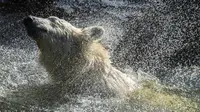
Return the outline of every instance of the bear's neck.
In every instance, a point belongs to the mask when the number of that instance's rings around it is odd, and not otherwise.
[[[86,46],[82,47],[87,49],[83,49],[82,52],[84,60],[86,60],[85,63],[86,61],[85,66],[87,68],[82,68],[85,69],[91,69],[97,71],[104,71],[107,66],[110,66],[110,62],[111,64],[109,57],[109,55],[106,49],[99,43],[94,41],[95,42],[91,43],[91,45]]]

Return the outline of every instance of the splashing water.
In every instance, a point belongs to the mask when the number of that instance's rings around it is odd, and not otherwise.
[[[128,99],[122,100],[118,98],[102,99],[97,97],[69,96],[66,95],[63,101],[56,101],[56,97],[50,95],[58,92],[62,92],[59,87],[55,86],[55,87],[48,85],[49,82],[48,75],[44,68],[38,64],[38,50],[34,42],[29,39],[23,26],[21,21],[25,14],[8,14],[4,15],[0,13],[0,36],[1,34],[0,47],[0,111],[7,110],[16,111],[14,110],[37,111],[51,111],[88,112],[141,112],[146,111],[151,112],[160,111],[164,112],[175,111],[180,111],[195,112],[199,111],[200,103],[200,69],[198,65],[188,66],[177,66],[170,68],[168,63],[170,60],[166,58],[182,48],[185,44],[185,35],[181,28],[182,23],[194,25],[193,24],[185,21],[181,14],[186,12],[181,12],[181,10],[168,12],[168,3],[157,0],[150,2],[148,0],[140,2],[128,0],[94,0],[89,3],[87,0],[76,1],[74,0],[60,0],[56,5],[64,10],[61,14],[63,18],[70,21],[73,25],[81,27],[96,25],[103,26],[106,32],[101,42],[110,52],[114,64],[127,73],[132,73],[132,70],[136,71],[138,75],[138,80],[141,80],[142,88],[130,94]],[[39,100],[43,97],[53,97],[49,100]],[[53,100],[57,103],[47,105],[48,102]],[[75,18],[69,19],[67,15],[75,15]],[[176,14],[180,14],[180,18],[176,19]],[[16,93],[15,97],[9,94],[9,93]],[[190,36],[195,35],[195,32],[191,32]],[[196,8],[195,10],[199,9],[198,5]],[[79,9],[78,11],[74,9]]]

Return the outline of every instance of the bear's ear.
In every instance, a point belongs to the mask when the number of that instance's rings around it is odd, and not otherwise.
[[[83,32],[88,35],[94,40],[100,39],[103,34],[104,34],[104,30],[103,27],[99,26],[93,26],[91,27],[87,27],[83,29]]]

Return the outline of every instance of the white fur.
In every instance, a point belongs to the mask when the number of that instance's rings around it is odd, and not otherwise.
[[[66,91],[70,93],[79,94],[85,94],[90,95],[101,94],[104,96],[111,96],[116,95],[123,96],[137,87],[136,80],[128,75],[121,72],[112,66],[107,52],[101,44],[96,40],[100,38],[104,31],[102,27],[97,26],[84,28],[83,29],[77,28],[72,25],[66,21],[62,19],[55,17],[50,17],[45,19],[43,18],[34,17],[34,22],[37,28],[45,29],[48,32],[37,32],[39,36],[36,41],[39,48],[41,52],[40,57],[40,63],[46,68],[50,75],[53,82],[56,83],[60,83],[65,84]]]

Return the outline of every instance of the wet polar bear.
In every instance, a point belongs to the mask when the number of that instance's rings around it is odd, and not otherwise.
[[[112,66],[110,61],[108,52],[99,42],[100,37],[104,34],[104,29],[99,26],[95,26],[83,28],[78,28],[72,25],[68,22],[62,19],[52,16],[46,18],[42,18],[33,16],[29,16],[24,19],[24,24],[27,30],[28,35],[34,40],[35,40],[40,51],[39,62],[45,67],[48,72],[53,83],[65,85],[66,92],[73,94],[91,95],[114,96],[123,96],[136,88],[137,86],[136,80],[128,75],[121,72]]]

